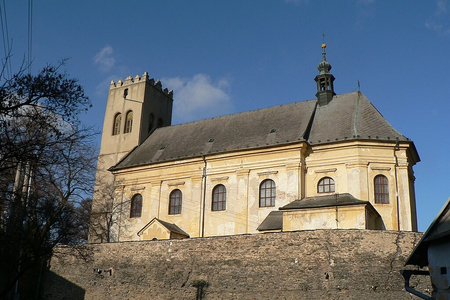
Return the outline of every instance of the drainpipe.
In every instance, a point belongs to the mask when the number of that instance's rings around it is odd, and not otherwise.
[[[205,225],[205,215],[206,197],[206,179],[207,175],[206,174],[207,162],[204,155],[202,155],[202,160],[204,161],[204,165],[202,178],[203,182],[203,197],[202,202],[203,200],[202,209],[202,214],[201,233],[201,237],[204,237]]]
[[[160,218],[160,214],[161,200],[162,186],[162,182],[164,181],[160,180],[159,190],[158,205],[157,218]]]
[[[413,289],[410,285],[410,279],[412,275],[421,275],[430,276],[429,271],[413,270],[401,270],[400,272],[404,278],[405,280],[405,287],[406,291],[423,299],[428,300],[432,300],[433,298]]]
[[[398,162],[398,158],[395,152],[400,150],[399,146],[399,142],[397,141],[395,146],[394,148],[395,166],[395,179],[396,197],[397,211],[398,229],[399,232],[401,228],[400,223],[399,200],[398,183],[398,178],[397,169],[399,165]]]

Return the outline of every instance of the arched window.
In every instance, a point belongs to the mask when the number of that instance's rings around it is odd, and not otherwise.
[[[169,202],[169,215],[180,214],[181,214],[182,204],[182,192],[178,189],[171,191]]]
[[[133,113],[132,111],[128,111],[126,115],[125,126],[124,133],[130,133],[132,130],[133,117]]]
[[[215,186],[213,190],[212,203],[212,211],[222,211],[226,210],[226,189],[224,185],[220,184]]]
[[[113,131],[113,135],[117,135],[120,134],[121,120],[121,114],[119,113],[118,112],[114,118]]]
[[[275,206],[276,188],[274,181],[270,179],[266,179],[261,183],[260,188],[259,199],[259,203],[260,207],[271,207]]]
[[[389,202],[389,191],[388,182],[387,178],[383,175],[376,175],[374,179],[374,187],[375,203],[382,204],[388,204]]]
[[[320,193],[326,193],[335,192],[335,183],[333,179],[329,177],[323,177],[319,182],[317,188],[317,192]]]
[[[159,128],[163,126],[163,120],[160,118],[159,118],[157,123],[157,127]]]
[[[140,194],[136,194],[132,197],[131,201],[130,216],[130,218],[137,218],[141,217],[142,211],[142,195]]]

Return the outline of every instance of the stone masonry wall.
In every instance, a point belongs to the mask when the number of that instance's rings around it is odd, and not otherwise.
[[[176,240],[168,240],[99,244],[89,244],[83,247],[59,247],[50,264],[50,269],[44,276],[40,299],[87,299],[91,300],[110,299],[366,299],[417,299],[404,290],[404,281],[399,272],[414,246],[421,237],[420,233],[386,231],[354,230],[313,230],[309,231],[287,232]],[[421,292],[431,288],[428,277],[411,280]],[[101,275],[93,269],[101,269]]]

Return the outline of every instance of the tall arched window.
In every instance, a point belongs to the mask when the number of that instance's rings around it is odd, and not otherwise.
[[[140,194],[136,194],[132,197],[131,201],[130,216],[130,218],[137,218],[141,217],[142,211],[142,195]]]
[[[126,115],[125,126],[124,133],[130,133],[132,130],[133,117],[133,113],[132,111],[128,111]]]
[[[220,184],[215,186],[213,190],[212,205],[212,211],[222,211],[226,210],[226,189],[224,185]]]
[[[374,189],[375,203],[380,204],[388,204],[389,202],[389,191],[388,182],[387,178],[383,175],[376,175],[374,179]]]
[[[118,112],[114,118],[113,131],[113,135],[117,135],[120,134],[121,120],[121,114],[119,113]]]
[[[274,181],[270,179],[266,179],[261,183],[260,188],[259,199],[259,203],[260,207],[271,207],[275,206],[276,188],[275,183]]]
[[[178,189],[171,191],[169,202],[169,215],[180,214],[181,214],[182,204],[182,192]]]
[[[333,179],[329,177],[323,177],[319,182],[317,188],[317,192],[320,193],[326,193],[335,192],[335,183]]]

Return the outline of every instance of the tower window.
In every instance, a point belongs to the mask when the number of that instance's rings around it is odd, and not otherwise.
[[[128,111],[126,115],[126,117],[124,133],[130,133],[132,130],[133,117],[133,113],[132,111]]]
[[[149,125],[148,132],[149,132],[153,129],[154,123],[154,116],[155,115],[151,114],[149,116]]]
[[[132,197],[131,201],[130,216],[130,218],[140,218],[142,213],[142,195],[140,194],[136,194]]]
[[[216,186],[215,186],[213,190],[212,207],[212,211],[224,211],[226,208],[226,189],[224,185],[220,184]]]
[[[178,189],[171,191],[169,202],[169,215],[180,214],[181,214],[182,204],[182,192]]]
[[[123,96],[124,99],[128,96],[129,90],[127,87],[124,91]]]
[[[374,189],[375,203],[380,204],[388,204],[389,202],[389,191],[388,182],[387,178],[383,175],[376,175],[374,179]]]
[[[329,177],[323,177],[319,182],[317,188],[317,192],[320,193],[326,193],[335,192],[335,183],[333,179]]]
[[[113,131],[113,135],[117,135],[120,134],[121,120],[121,114],[119,113],[118,112],[114,118]]]
[[[275,183],[272,179],[267,179],[262,182],[260,186],[259,201],[260,207],[271,207],[275,206],[276,188]]]

